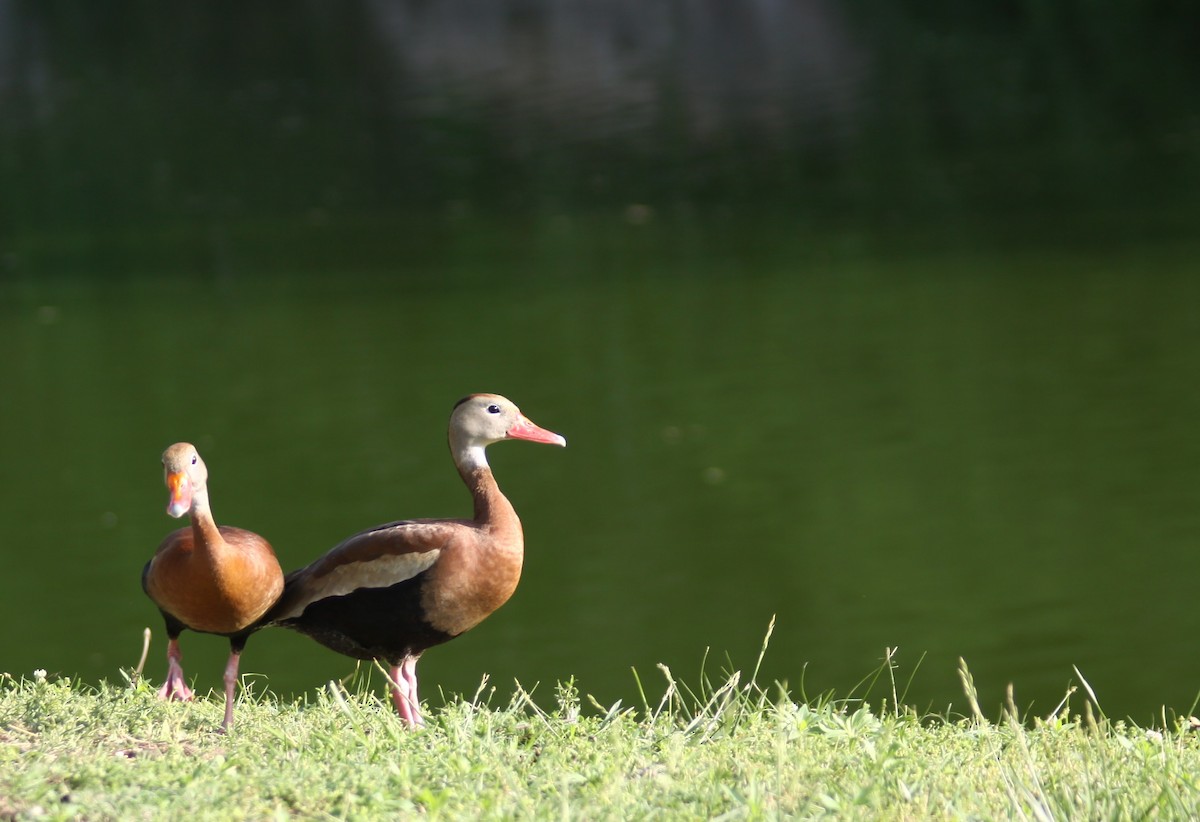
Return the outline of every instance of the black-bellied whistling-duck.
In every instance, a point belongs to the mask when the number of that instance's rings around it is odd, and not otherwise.
[[[287,575],[284,595],[265,621],[304,633],[328,648],[357,659],[386,661],[389,665],[393,700],[400,715],[409,725],[421,725],[416,670],[417,660],[426,649],[447,641],[474,627],[507,601],[518,584],[523,560],[523,530],[512,505],[499,489],[486,459],[485,447],[500,440],[515,439],[565,446],[565,439],[530,422],[511,401],[495,394],[475,394],[458,401],[449,420],[449,442],[453,459],[474,500],[474,519],[426,519],[399,521],[375,527],[348,538],[308,566]]]
[[[232,650],[224,674],[225,698],[224,731],[232,724],[234,695],[240,655],[257,622],[278,599],[283,590],[283,575],[271,545],[261,536],[239,528],[215,525],[209,506],[206,466],[193,445],[180,442],[169,447],[162,456],[166,484],[170,491],[167,513],[176,518],[188,513],[191,526],[175,530],[165,538],[143,570],[142,587],[163,613],[168,637],[168,676],[158,696],[162,699],[192,700],[193,696],[184,679],[178,637],[184,629],[227,636]]]

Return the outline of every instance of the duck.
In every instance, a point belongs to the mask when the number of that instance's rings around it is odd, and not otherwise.
[[[191,524],[167,534],[143,569],[142,588],[163,615],[168,639],[168,673],[158,697],[167,700],[191,701],[195,695],[185,682],[179,636],[184,629],[229,637],[230,653],[224,673],[225,709],[221,732],[228,731],[233,722],[233,706],[241,652],[260,621],[284,591],[284,576],[274,550],[266,538],[245,529],[216,525],[209,504],[207,467],[193,444],[179,441],[166,449],[162,457],[165,484],[169,490],[168,515],[177,519],[187,514]]]
[[[265,622],[301,633],[333,651],[360,660],[373,660],[387,667],[392,700],[402,721],[410,727],[423,725],[416,668],[423,652],[459,636],[479,624],[509,600],[518,585],[523,563],[524,545],[522,525],[511,502],[501,493],[487,459],[486,447],[506,439],[565,446],[566,439],[531,422],[510,399],[490,392],[467,395],[453,406],[447,436],[454,463],[475,504],[472,519],[406,519],[378,525],[349,537],[307,566],[286,576],[283,594]]]

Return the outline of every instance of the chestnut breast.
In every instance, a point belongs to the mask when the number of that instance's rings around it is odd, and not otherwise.
[[[219,530],[223,542],[218,545],[198,547],[192,527],[178,529],[166,537],[151,561],[145,580],[145,591],[158,606],[193,630],[218,634],[230,634],[239,632],[260,618],[278,599],[283,589],[283,575],[274,553],[267,541],[253,532],[223,525]]]
[[[519,525],[515,534],[510,531],[503,538],[488,529],[465,527],[455,532],[453,541],[444,548],[437,563],[429,569],[421,593],[421,605],[426,621],[434,628],[453,636],[463,633],[478,624],[507,601],[515,590],[520,578],[523,556]]]

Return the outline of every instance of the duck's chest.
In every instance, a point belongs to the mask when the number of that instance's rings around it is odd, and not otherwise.
[[[460,634],[476,625],[500,607],[511,597],[519,582],[523,559],[521,547],[504,546],[497,548],[450,554],[429,571],[421,589],[421,609],[427,623],[437,630],[452,635]]]
[[[146,591],[156,604],[193,630],[220,634],[235,633],[258,619],[279,595],[283,580],[276,561],[270,568],[248,553],[234,549],[218,553],[198,548],[189,539],[178,542],[156,555],[147,574]]]

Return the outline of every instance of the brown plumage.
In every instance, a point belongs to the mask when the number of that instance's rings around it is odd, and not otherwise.
[[[493,394],[475,394],[461,400],[452,411],[449,429],[450,449],[459,473],[475,499],[473,519],[399,521],[375,527],[349,538],[306,567],[287,576],[284,594],[264,621],[302,632],[329,648],[354,658],[386,661],[391,667],[393,701],[402,718],[411,725],[421,724],[415,665],[423,652],[474,627],[508,600],[518,584],[523,560],[523,536],[520,522],[509,500],[500,492],[486,459],[485,448],[492,443],[512,438],[565,446],[565,439],[531,423],[510,400]]]
[[[283,589],[283,574],[270,544],[262,536],[239,528],[215,525],[210,509],[207,490],[207,468],[193,445],[178,442],[163,453],[164,479],[171,493],[167,511],[173,518],[188,513],[191,526],[175,530],[165,538],[143,570],[142,587],[164,616],[168,638],[168,676],[159,694],[160,698],[187,700],[194,698],[184,679],[178,640],[183,629],[228,636],[232,650],[224,674],[226,704],[222,730],[232,724],[234,695],[240,655],[257,622],[278,599]]]

